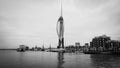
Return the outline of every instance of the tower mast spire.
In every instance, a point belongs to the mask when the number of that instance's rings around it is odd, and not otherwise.
[[[61,2],[61,17],[63,15],[63,11],[62,4],[62,0],[60,0]]]

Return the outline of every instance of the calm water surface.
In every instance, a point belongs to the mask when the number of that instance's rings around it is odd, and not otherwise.
[[[0,68],[120,68],[120,56],[118,55],[93,55],[80,53],[74,54],[76,53],[64,53],[48,52],[36,52],[30,51],[24,52],[20,52],[9,50],[4,51],[6,50],[2,51],[0,51]]]

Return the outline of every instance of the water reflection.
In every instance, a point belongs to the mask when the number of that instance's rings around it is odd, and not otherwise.
[[[8,51],[0,51],[0,68],[120,68],[120,55],[109,55],[95,54],[97,55],[93,54],[85,54],[81,53],[79,54],[71,53],[65,53],[49,52],[34,52],[30,51],[29,53],[29,51],[22,53],[24,52]]]
[[[60,52],[58,52],[58,68],[64,68],[63,65],[65,63],[64,58],[64,53]]]
[[[120,56],[118,55],[105,55],[99,54],[97,55],[91,55],[91,63],[94,68],[120,68],[120,60],[117,59],[120,59]]]

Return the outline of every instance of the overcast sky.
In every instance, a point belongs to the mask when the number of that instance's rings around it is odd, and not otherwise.
[[[17,45],[23,44],[27,45],[31,47],[36,45],[41,46],[42,46],[44,43],[45,47],[47,47],[51,44],[52,47],[56,47],[58,43],[58,37],[56,31],[56,27],[57,21],[60,15],[60,1],[58,0],[0,0],[0,48],[16,48],[19,46]],[[111,36],[112,39],[119,40],[120,38],[120,0],[63,0],[63,13],[65,28],[65,45],[74,44],[75,42],[79,42],[82,44],[81,45],[87,42],[90,42],[93,37],[105,34],[109,36]]]

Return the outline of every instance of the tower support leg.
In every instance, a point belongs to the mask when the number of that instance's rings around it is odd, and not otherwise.
[[[61,42],[60,38],[58,44],[57,48],[60,48],[61,46]]]
[[[62,48],[64,48],[64,38],[62,38]]]
[[[58,44],[57,48],[64,48],[64,38],[63,37],[61,41],[60,38]]]

